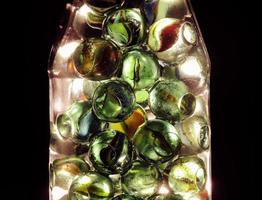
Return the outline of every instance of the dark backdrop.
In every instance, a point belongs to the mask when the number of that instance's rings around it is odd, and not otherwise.
[[[260,90],[257,77],[259,66],[256,48],[258,46],[259,36],[257,30],[258,25],[254,21],[260,13],[256,13],[256,6],[248,2],[222,0],[218,1],[192,0],[193,6],[210,55],[212,64],[211,89],[212,150],[213,186],[213,200],[237,200],[241,199],[250,200],[255,198],[257,186],[255,182],[260,168],[257,163],[260,158],[255,156],[259,139],[259,131],[254,128],[258,122],[259,104],[255,102]],[[27,1],[25,10],[18,18],[16,23],[21,26],[22,34],[22,51],[18,53],[23,56],[23,65],[16,66],[22,69],[19,75],[21,79],[17,93],[22,92],[19,99],[20,106],[15,108],[20,113],[17,128],[16,133],[21,139],[18,152],[19,162],[14,165],[16,170],[18,169],[22,175],[18,182],[9,182],[11,190],[15,185],[19,192],[13,191],[13,195],[17,194],[19,199],[48,200],[48,156],[49,134],[48,87],[47,64],[49,53],[58,31],[59,24],[65,10],[66,0],[46,0],[44,1]],[[13,61],[17,62],[13,56]]]

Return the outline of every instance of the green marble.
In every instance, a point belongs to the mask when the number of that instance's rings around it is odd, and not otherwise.
[[[203,190],[205,186],[207,178],[207,174],[205,165],[203,160],[196,156],[184,156],[186,157],[181,157],[176,160],[173,164],[170,170],[168,177],[168,183],[170,187],[173,191],[174,193],[183,195],[185,194],[196,193]]]
[[[149,120],[138,129],[134,136],[133,141],[135,147],[139,155],[146,160],[153,162],[165,162],[169,160],[177,154],[179,149],[180,149],[181,143],[180,139],[177,133],[177,131],[173,125],[165,121],[156,119],[157,120]]]
[[[69,193],[69,200],[108,200],[112,197],[114,192],[114,188],[111,180],[108,178],[99,174],[96,172],[92,172],[90,171],[84,175],[80,176],[76,179],[73,182],[70,188]]]
[[[121,78],[125,81],[129,83],[134,90],[139,90],[147,88],[153,86],[154,82],[159,79],[160,73],[160,68],[157,60],[154,55],[146,51],[136,49],[126,52],[123,58],[121,66]]]
[[[126,135],[120,132],[112,130],[111,130],[100,133],[93,138],[90,143],[90,159],[96,169],[102,173],[105,174],[124,173],[130,166],[132,164],[133,152],[132,146],[128,139]]]
[[[157,117],[169,120],[175,121],[179,121],[188,117],[193,114],[194,110],[195,110],[196,102],[195,98],[192,94],[188,92],[187,86],[181,81],[177,81],[163,80],[165,81],[160,81],[156,83],[153,87],[150,92],[149,101],[149,105],[151,110]]]
[[[135,96],[133,91],[131,87],[126,82],[118,80],[111,80],[105,82],[97,87],[93,97],[93,109],[97,117],[102,120],[112,122],[119,122],[124,120],[129,117],[132,113],[135,106]]]
[[[97,81],[111,78],[117,70],[118,62],[121,58],[121,54],[117,47],[112,43],[106,40],[98,38],[91,38],[85,41],[84,41],[78,46],[73,54],[72,58],[69,63],[73,65],[78,74],[83,77],[88,79]]]
[[[133,163],[132,168],[127,171],[127,173],[122,176],[122,187],[123,191],[130,195],[132,195],[136,197],[144,199],[151,196],[157,192],[159,186],[160,178],[161,180],[161,175],[157,168],[154,166],[140,161],[136,161],[134,162]]]
[[[104,37],[111,40],[119,46],[122,47],[136,45],[142,42],[144,38],[145,34],[145,24],[144,19],[139,9],[138,9],[132,8],[134,9],[123,9],[117,10],[111,13],[106,19],[104,23],[103,32],[104,30]]]
[[[56,122],[58,131],[62,137],[66,139],[70,139],[76,142],[87,142],[90,136],[95,133],[98,132],[102,131],[105,127],[105,123],[101,122],[94,114],[92,111],[92,105],[90,101],[81,101],[73,103],[68,110],[58,116]]]

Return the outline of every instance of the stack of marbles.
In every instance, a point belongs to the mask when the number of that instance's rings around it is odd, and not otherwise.
[[[51,134],[50,147],[50,200],[211,200],[210,145],[210,125],[208,108],[210,65],[208,55],[200,32],[189,3],[185,0],[75,0],[72,4],[67,6],[70,14],[62,30],[61,37],[51,53],[49,73],[50,81],[50,130]]]

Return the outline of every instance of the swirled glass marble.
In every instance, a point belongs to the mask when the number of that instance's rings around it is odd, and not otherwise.
[[[66,4],[70,14],[67,22],[62,27],[62,35],[52,50],[49,63],[50,93],[50,200],[211,200],[211,170],[210,161],[211,141],[211,130],[209,116],[209,105],[210,63],[202,36],[188,0],[73,0],[73,4]]]
[[[135,97],[131,87],[125,82],[118,80],[111,80],[113,81],[108,81],[98,86],[93,96],[93,109],[95,113],[98,118],[105,121],[116,122],[122,121],[127,118],[132,114],[135,104]]]
[[[170,81],[164,80],[166,81],[161,81],[156,83],[154,87],[151,89],[149,99],[149,105],[153,113],[157,116],[165,119],[178,121],[185,118],[189,116],[194,113],[195,107],[195,97],[190,93],[189,93],[187,88],[185,84],[181,81]]]
[[[179,151],[181,141],[174,126],[166,121],[158,120],[150,120],[140,127],[135,134],[134,139],[133,137],[133,142],[139,154],[140,155],[147,160],[155,162],[164,162],[169,160]]]
[[[182,122],[182,129],[183,133],[186,137],[188,139],[189,143],[188,145],[192,148],[199,150],[199,151],[208,149],[210,145],[209,136],[210,138],[209,131],[209,126],[207,123],[206,119],[201,116],[194,115],[194,116],[187,119]]]
[[[75,51],[69,64],[73,65],[78,73],[82,76],[92,80],[102,80],[107,79],[113,76],[117,69],[117,63],[119,60],[121,55],[117,48],[111,43],[109,41],[98,38],[92,38],[83,42],[79,45]]]
[[[174,63],[178,63],[179,59],[185,57],[186,53],[197,43],[197,34],[196,29],[191,22],[184,21],[174,18],[163,18],[153,24],[150,28],[148,42],[149,47],[155,52],[159,59],[169,62]]]
[[[52,163],[51,168],[51,187],[54,188],[61,188],[65,190],[67,190],[70,188],[71,184],[77,176],[82,175],[88,172],[89,171],[89,167],[87,163],[82,159],[77,157],[71,156],[72,157],[68,157],[61,159],[56,160]],[[66,193],[62,198],[68,197]]]
[[[134,90],[139,90],[151,87],[159,77],[160,75],[160,68],[157,60],[154,56],[154,55],[148,52],[140,50],[136,49],[138,50],[132,50],[126,53],[122,61],[121,78],[125,81],[129,83]]]
[[[122,180],[122,187],[125,192],[131,195],[135,196],[139,198],[146,198],[151,196],[155,193],[157,192],[158,187],[161,176],[158,170],[155,166],[143,162],[137,161],[133,163],[132,168],[128,170],[126,174],[123,175]]]
[[[132,8],[134,9],[124,9],[118,10],[110,14],[104,23],[104,34],[105,38],[107,38],[111,40],[121,47],[136,45],[136,44],[141,43],[145,36],[145,24],[143,16],[140,10],[138,9]]]
[[[91,141],[90,148],[90,159],[96,169],[102,173],[109,174],[120,173],[124,173],[128,169],[132,162],[133,154],[132,144],[131,144],[126,135],[120,132],[114,131],[106,131],[96,135]]]
[[[104,200],[108,200],[113,196],[114,188],[111,180],[110,179],[95,172],[90,171],[74,180],[72,184],[71,185],[69,192],[69,199],[72,200],[88,200],[86,199],[93,200],[97,200],[99,199]]]
[[[195,156],[186,156],[184,157],[178,158],[173,164],[169,173],[168,178],[168,182],[170,187],[175,193],[187,196],[187,195],[191,193],[195,193],[201,191],[204,187],[206,183],[206,175],[207,177],[206,168],[204,162],[199,158]]]
[[[86,142],[88,139],[92,134],[100,131],[103,130],[103,122],[99,122],[101,121],[96,117],[92,111],[92,107],[91,102],[87,101],[82,101],[84,102],[76,102],[70,106],[70,107],[66,112],[59,115],[56,122],[57,122],[57,128],[61,136],[65,138],[69,138],[75,141],[82,142]]]

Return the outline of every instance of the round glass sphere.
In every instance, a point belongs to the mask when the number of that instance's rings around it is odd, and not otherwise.
[[[82,159],[78,157],[74,156],[69,156],[71,157],[66,157],[62,159],[58,159],[54,161],[51,165],[50,170],[51,174],[50,172],[51,178],[50,176],[51,186],[54,187],[58,187],[62,189],[67,190],[69,189],[72,182],[77,176],[84,174],[89,171],[89,167],[87,163]]]
[[[95,137],[91,139],[90,145],[90,149],[89,153],[90,159],[96,169],[100,172],[104,174],[124,173],[130,166],[132,164],[133,152],[132,146],[126,135],[120,132],[112,130],[107,130],[109,131],[102,132],[96,135]]]
[[[99,119],[110,122],[119,122],[124,120],[129,117],[132,113],[134,109],[135,105],[135,96],[133,91],[129,84],[123,81],[117,80],[111,80],[103,83],[97,87],[93,96],[93,108],[94,112]]]
[[[193,114],[194,110],[195,110],[196,102],[195,98],[192,94],[188,92],[187,86],[181,81],[177,81],[163,80],[165,81],[160,81],[155,84],[151,89],[149,99],[149,105],[151,110],[157,117],[162,118],[168,120],[179,121]]]
[[[76,142],[87,142],[90,136],[95,133],[100,132],[105,128],[105,123],[100,121],[94,114],[92,111],[92,105],[90,101],[80,101],[74,103],[70,106],[68,110],[58,116],[56,122],[58,131],[63,138],[68,139],[68,138]]]
[[[135,147],[139,155],[146,160],[154,162],[164,162],[169,160],[177,154],[179,149],[180,149],[181,143],[180,139],[177,133],[177,131],[173,125],[165,121],[156,119],[157,120],[150,120],[141,126],[139,128],[135,134],[133,141]]]
[[[108,200],[112,197],[114,192],[114,188],[111,180],[110,179],[95,172],[90,171],[74,180],[70,188],[69,193],[69,200],[101,200]]]
[[[117,47],[110,42],[106,40],[99,38],[91,38],[85,41],[84,41],[78,46],[73,54],[71,60],[70,58],[69,64],[72,64],[79,75],[85,78],[96,81],[108,79],[114,75],[117,70],[118,62],[121,58],[121,54]]]
[[[132,167],[127,172],[127,173],[122,176],[122,187],[123,191],[130,195],[132,195],[136,197],[144,199],[151,196],[157,192],[159,184],[161,177],[161,175],[156,167],[147,163],[139,161],[134,161]]]
[[[108,16],[104,22],[103,30],[104,34],[104,37],[111,40],[119,46],[121,47],[125,47],[129,46],[136,45],[142,42],[145,36],[145,24],[144,19],[139,9],[132,8],[134,9],[123,9],[117,10],[113,12]]]
[[[205,186],[207,177],[207,174],[204,162],[203,160],[196,156],[184,156],[186,157],[181,157],[176,160],[173,164],[170,170],[168,177],[168,183],[170,187],[176,194],[180,194],[182,195],[186,194],[195,193],[203,190]]]
[[[129,83],[134,90],[139,90],[151,87],[160,76],[160,68],[157,60],[154,55],[146,51],[135,49],[130,51],[126,52],[123,58],[121,66],[121,78],[125,81]]]

